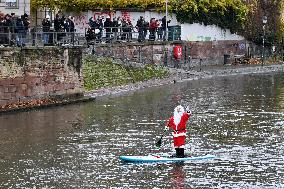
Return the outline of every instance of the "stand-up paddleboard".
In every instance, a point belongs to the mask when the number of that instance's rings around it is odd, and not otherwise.
[[[160,162],[182,162],[187,161],[200,160],[204,160],[213,159],[216,157],[213,155],[198,156],[192,157],[186,157],[182,158],[172,157],[161,156],[150,155],[146,156],[120,156],[119,158],[124,161],[129,162],[145,163]]]

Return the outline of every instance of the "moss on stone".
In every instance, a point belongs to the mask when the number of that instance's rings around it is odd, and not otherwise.
[[[163,68],[159,68],[153,65],[148,65],[140,67],[134,67],[130,65],[126,65],[120,64],[114,60],[110,58],[101,58],[94,56],[89,55],[84,58],[83,63],[83,70],[84,86],[86,90],[94,90],[106,87],[118,86],[141,81],[144,81],[156,78],[163,78],[168,76],[168,71]]]

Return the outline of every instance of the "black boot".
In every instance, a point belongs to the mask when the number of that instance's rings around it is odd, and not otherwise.
[[[175,148],[176,152],[176,157],[179,158],[184,158],[185,157],[184,154],[184,148]]]
[[[179,153],[179,148],[175,148],[176,152],[176,157],[178,157]]]

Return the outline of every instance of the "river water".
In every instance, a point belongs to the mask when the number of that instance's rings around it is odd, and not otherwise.
[[[92,102],[4,115],[0,115],[0,188],[127,188],[278,188],[284,188],[284,74],[274,73],[275,74],[248,75],[212,78],[204,80],[192,81],[138,91],[123,96]],[[186,149],[186,154],[194,156],[209,154],[217,155],[215,159],[182,163],[144,164],[134,164],[121,162],[117,157],[125,155],[171,154],[175,152],[172,147],[170,134],[165,135],[161,149],[155,148],[155,143],[163,131],[165,121],[172,113],[174,108],[178,103],[190,104],[193,114],[188,124],[188,133]]]

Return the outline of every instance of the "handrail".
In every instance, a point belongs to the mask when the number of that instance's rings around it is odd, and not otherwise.
[[[100,43],[127,42],[163,41],[171,40],[172,41],[179,41],[181,35],[180,31],[168,31],[168,39],[165,39],[166,33],[165,31],[149,29],[145,28],[129,27],[113,27],[91,28],[86,28],[85,31],[80,33],[75,31],[73,32],[63,31],[56,31],[52,28],[47,32],[42,32],[42,27],[20,28],[0,26],[0,45],[5,46],[33,46],[56,45],[82,45]]]

